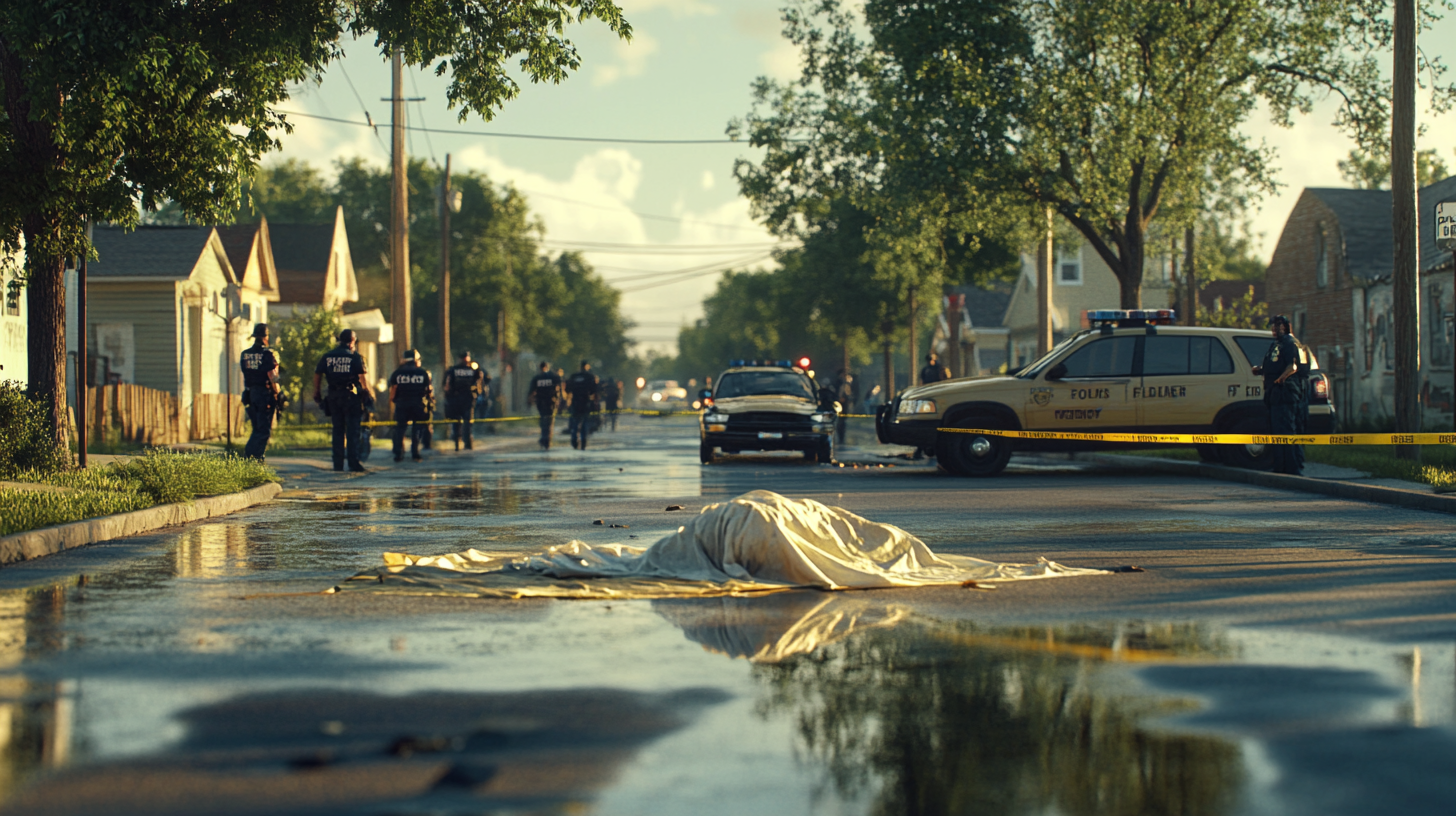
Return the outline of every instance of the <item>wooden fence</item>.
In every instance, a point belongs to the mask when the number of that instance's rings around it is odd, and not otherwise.
[[[186,411],[178,398],[169,393],[133,384],[120,384],[86,388],[88,440],[98,442],[114,434],[120,441],[151,445],[179,444],[194,440],[219,439],[226,436],[229,399],[232,403],[233,436],[246,438],[248,432],[246,414],[238,395],[214,394],[194,394],[190,412]]]

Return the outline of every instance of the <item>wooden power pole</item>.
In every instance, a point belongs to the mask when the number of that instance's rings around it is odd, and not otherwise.
[[[444,369],[449,369],[453,363],[450,338],[450,262],[449,258],[450,242],[450,218],[453,207],[450,176],[451,168],[451,156],[447,153],[445,157],[444,176],[442,183],[440,207],[441,241],[440,304],[440,322],[442,365]]]
[[[1193,226],[1188,226],[1185,231],[1185,257],[1184,262],[1186,281],[1186,313],[1184,319],[1184,325],[1191,326],[1197,326],[1198,287],[1195,263],[1195,234]]]
[[[1394,243],[1393,282],[1395,353],[1394,405],[1397,433],[1412,433],[1421,431],[1421,407],[1419,403],[1420,345],[1418,208],[1415,170],[1416,0],[1394,0],[1394,47],[1391,164],[1391,184]],[[1397,458],[1416,460],[1420,455],[1416,446],[1397,446]]]
[[[392,94],[390,99],[392,114],[392,171],[391,194],[390,258],[392,290],[391,315],[398,353],[413,348],[408,227],[407,168],[405,150],[405,100],[402,94],[402,49],[395,48],[392,58]]]
[[[1051,312],[1053,303],[1052,292],[1053,287],[1054,241],[1051,209],[1047,208],[1044,234],[1038,243],[1037,264],[1037,309],[1038,329],[1036,341],[1036,355],[1038,359],[1048,353],[1053,346],[1053,325]]]

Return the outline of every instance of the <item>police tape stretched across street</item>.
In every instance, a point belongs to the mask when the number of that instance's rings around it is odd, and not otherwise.
[[[1308,445],[1456,445],[1456,433],[1371,433],[1292,435],[1220,433],[1206,434],[1176,433],[1069,432],[1057,431],[1022,431],[949,427],[939,427],[938,432],[1014,438],[1121,443],[1165,444],[1194,444],[1271,445],[1295,444]]]

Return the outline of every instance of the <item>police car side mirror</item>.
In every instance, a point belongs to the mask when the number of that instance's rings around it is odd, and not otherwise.
[[[1058,363],[1046,372],[1045,379],[1049,381],[1054,381],[1063,379],[1067,373],[1067,366],[1063,363]]]

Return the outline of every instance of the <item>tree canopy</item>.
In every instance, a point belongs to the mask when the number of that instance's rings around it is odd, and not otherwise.
[[[389,55],[398,48],[409,65],[429,65],[452,76],[447,95],[462,117],[472,112],[486,118],[520,91],[510,60],[533,82],[559,82],[580,64],[579,54],[565,35],[567,25],[595,19],[625,39],[632,31],[612,0],[518,0],[508,3],[461,0],[115,0],[79,4],[72,0],[0,0],[0,250],[24,252],[29,301],[31,391],[47,403],[59,445],[65,411],[64,295],[61,280],[65,257],[86,254],[85,219],[135,225],[140,214],[172,199],[186,216],[206,222],[222,220],[236,207],[240,186],[289,125],[275,105],[287,99],[289,86],[315,77],[342,54],[347,36]]]
[[[1154,218],[1182,226],[1193,222],[1219,198],[1261,194],[1275,186],[1274,155],[1240,127],[1262,107],[1282,126],[1327,93],[1340,99],[1336,123],[1369,150],[1384,139],[1391,93],[1380,69],[1392,39],[1383,4],[1374,0],[1187,0],[1151,3],[1140,0],[865,0],[862,17],[844,0],[804,0],[785,10],[786,35],[803,53],[803,75],[791,84],[760,80],[754,95],[760,106],[741,129],[767,156],[740,179],[771,225],[793,223],[794,205],[832,188],[843,190],[879,217],[870,239],[888,252],[914,235],[978,235],[990,231],[1024,236],[1035,211],[1050,207],[1080,234],[1120,279],[1122,307],[1139,306],[1146,243]],[[1424,65],[1435,110],[1448,110],[1454,93],[1439,62]]]

